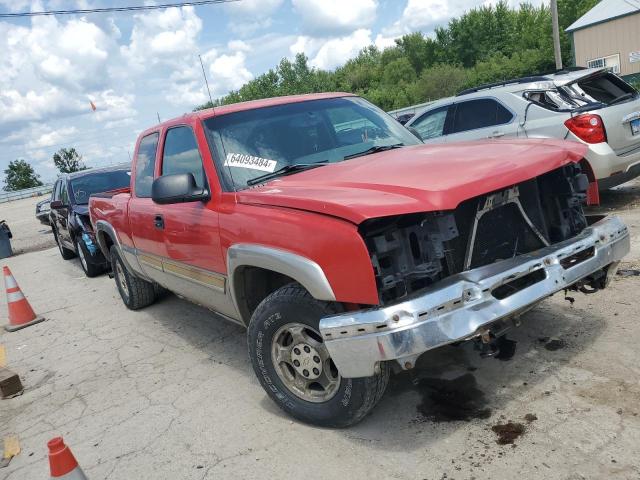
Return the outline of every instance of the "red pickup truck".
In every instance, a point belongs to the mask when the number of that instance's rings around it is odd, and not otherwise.
[[[487,356],[497,352],[504,331],[541,300],[565,288],[591,292],[605,287],[629,248],[629,232],[619,217],[585,217],[582,206],[591,178],[580,169],[586,149],[581,144],[545,139],[425,145],[388,115],[361,98],[346,94],[320,94],[271,99],[225,106],[184,115],[144,131],[137,140],[130,190],[90,198],[90,213],[100,247],[111,263],[117,287],[127,308],[138,309],[154,302],[159,285],[248,328],[250,362],[265,391],[280,407],[298,419],[320,425],[342,427],[360,421],[382,397],[391,370],[412,369],[421,353],[445,345],[473,339]]]

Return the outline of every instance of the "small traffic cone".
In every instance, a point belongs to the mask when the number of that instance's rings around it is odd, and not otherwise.
[[[37,317],[29,303],[21,291],[9,268],[5,266],[3,270],[6,289],[8,310],[9,324],[5,326],[5,330],[11,332],[43,321],[44,317]]]
[[[62,437],[55,437],[48,442],[50,471],[51,479],[80,480],[87,480],[87,478],[78,464],[70,449],[66,446]]]

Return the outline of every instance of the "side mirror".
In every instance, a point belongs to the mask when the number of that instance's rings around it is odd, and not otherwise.
[[[405,126],[412,134],[420,140],[423,141],[423,139],[418,131],[413,127],[409,126],[407,127]]]
[[[169,204],[208,200],[210,195],[207,189],[198,187],[192,173],[181,173],[161,176],[153,181],[152,186],[152,199],[155,203],[162,204]]]
[[[66,207],[61,200],[55,200],[50,202],[50,209],[55,210],[61,209]]]

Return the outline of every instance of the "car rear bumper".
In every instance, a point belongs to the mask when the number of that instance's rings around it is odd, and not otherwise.
[[[640,176],[640,162],[629,167],[626,171],[618,173],[613,174],[608,177],[604,178],[598,180],[598,186],[600,190],[605,190],[620,185]]]
[[[606,143],[588,145],[589,149],[585,157],[589,163],[593,170],[598,183],[599,189],[604,190],[624,183],[640,175],[640,148],[623,155],[619,155]]]
[[[413,364],[418,356],[426,351],[455,342],[470,339],[481,334],[487,325],[502,319],[517,316],[545,298],[622,259],[630,249],[629,230],[618,217],[613,216],[600,220],[584,230],[579,236],[537,251],[461,273],[444,279],[419,296],[391,306],[346,313],[321,319],[320,330],[329,352],[341,375],[346,378],[373,376],[377,364],[382,361],[396,360],[403,366],[406,362]],[[614,275],[615,268],[608,269],[608,275]]]

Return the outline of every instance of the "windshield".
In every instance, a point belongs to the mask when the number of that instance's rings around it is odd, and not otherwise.
[[[343,97],[301,102],[244,111],[211,118],[204,121],[206,131],[226,187],[235,190],[247,188],[251,180],[290,165],[339,162],[362,153],[372,153],[391,146],[420,144],[419,140],[394,119],[368,102],[358,97]]]
[[[97,172],[93,174],[88,174],[71,180],[71,186],[72,194],[76,204],[87,204],[89,200],[90,195],[97,193],[101,193],[130,186],[130,170],[116,170],[110,171]]]

